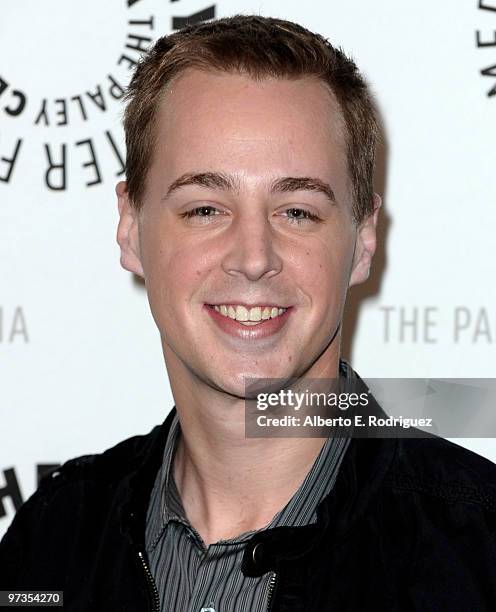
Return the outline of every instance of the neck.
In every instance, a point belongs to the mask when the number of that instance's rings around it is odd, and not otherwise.
[[[182,364],[164,351],[181,429],[181,435],[175,457],[173,470],[175,479],[187,517],[206,544],[239,535],[244,532],[262,528],[287,504],[304,480],[325,442],[323,438],[245,438],[245,401],[215,389],[192,375],[175,376]],[[339,358],[338,354],[326,356],[325,369],[318,365],[304,373],[308,378],[332,378],[338,376]]]

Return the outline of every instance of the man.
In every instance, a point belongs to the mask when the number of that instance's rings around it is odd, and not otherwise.
[[[163,425],[146,436],[132,438],[101,455],[74,459],[45,479],[36,493],[19,511],[0,548],[1,589],[62,589],[67,610],[257,611],[268,610],[491,610],[496,603],[495,469],[492,463],[441,439],[351,439],[347,437],[248,438],[245,434],[245,379],[342,379],[347,389],[360,384],[360,379],[340,356],[340,327],[348,287],[366,281],[376,246],[376,227],[381,198],[371,188],[378,126],[367,87],[352,61],[321,37],[287,21],[256,16],[237,16],[187,28],[161,39],[138,67],[129,88],[125,124],[127,151],[126,181],[117,186],[120,220],[117,235],[123,267],[144,278],[151,310],[159,331],[175,405]]]

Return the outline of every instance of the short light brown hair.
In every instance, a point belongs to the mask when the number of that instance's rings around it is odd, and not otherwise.
[[[378,127],[374,105],[366,83],[353,61],[321,35],[314,33],[295,23],[281,19],[251,15],[237,15],[192,25],[159,39],[138,65],[126,93],[127,105],[124,117],[124,125],[127,151],[126,174],[130,199],[136,210],[141,208],[147,174],[151,161],[154,144],[154,120],[163,93],[168,83],[185,68],[194,68],[244,74],[255,79],[270,77],[293,79],[314,76],[325,82],[337,99],[346,125],[348,169],[352,187],[354,217],[357,224],[372,212],[373,176]]]

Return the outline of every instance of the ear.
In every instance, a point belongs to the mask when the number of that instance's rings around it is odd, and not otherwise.
[[[373,256],[376,249],[376,229],[379,211],[382,203],[381,197],[376,193],[373,194],[373,212],[362,221],[358,228],[357,232],[353,262],[351,275],[350,276],[349,287],[363,282],[368,279]]]
[[[116,192],[118,200],[118,207],[120,219],[119,221],[116,238],[121,250],[120,262],[123,268],[144,278],[144,274],[141,262],[138,226],[138,212],[132,205],[130,201],[126,181],[120,181],[116,187]]]

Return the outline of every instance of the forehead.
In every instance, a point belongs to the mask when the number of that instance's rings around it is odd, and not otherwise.
[[[346,131],[342,114],[334,96],[325,83],[313,77],[295,79],[267,78],[256,80],[245,75],[221,72],[208,72],[191,68],[182,72],[169,84],[160,101],[156,118],[154,159],[174,175],[193,170],[205,170],[244,171],[247,176],[263,172],[301,174],[322,174],[329,179],[329,173],[346,172]]]

